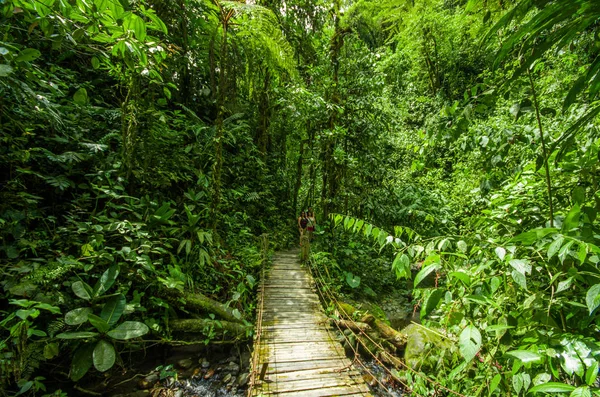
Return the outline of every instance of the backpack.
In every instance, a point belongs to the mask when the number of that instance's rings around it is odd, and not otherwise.
[[[308,223],[308,219],[306,218],[302,218],[300,222],[301,227],[304,229],[306,228]]]

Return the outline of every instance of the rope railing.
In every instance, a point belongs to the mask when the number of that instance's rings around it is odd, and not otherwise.
[[[435,386],[435,388],[440,389],[459,397],[467,397],[465,395],[450,389],[420,372],[414,369],[403,362],[399,362],[400,365],[407,370],[413,373],[427,382]],[[362,344],[369,353],[393,378],[404,386],[410,391],[411,389],[388,369],[368,348],[363,342]],[[342,312],[347,319],[354,325],[356,325],[356,323],[348,313],[346,313],[343,307],[330,291],[329,296],[333,299],[331,299]],[[385,351],[385,348],[379,343],[369,336],[364,330],[359,327],[356,327],[362,335],[368,339],[372,343],[381,350]],[[326,272],[330,282],[332,282],[332,278],[327,268],[325,266],[325,272]],[[319,273],[319,277],[323,280],[323,276],[317,266],[314,266]],[[419,394],[413,391],[412,393],[417,395]],[[321,280],[322,286],[323,284]]]
[[[259,236],[261,253],[261,275],[259,301],[257,307],[257,313],[256,328],[254,338],[254,347],[252,355],[250,378],[248,385],[247,396],[251,397],[254,386],[255,387],[258,368],[258,361],[260,357],[259,348],[261,344],[262,328],[263,319],[264,299],[265,268],[268,257],[268,248],[269,244],[268,237],[266,233]]]
[[[342,336],[354,353],[354,361],[360,364],[365,370],[377,383],[380,387],[388,393],[392,391],[376,377],[360,359],[360,354],[357,349],[352,344],[348,337],[344,333],[342,329],[336,321],[332,322],[340,332]],[[324,301],[328,301],[323,294],[324,290],[330,301],[334,302],[337,307],[341,307],[338,301],[330,290],[324,283],[322,274],[316,265],[314,268],[319,274],[317,275],[313,274],[311,265],[309,268],[313,277],[317,283],[317,291]],[[369,348],[365,343],[357,339],[357,347],[359,342],[369,354],[392,378],[403,386],[409,392],[418,397],[423,397],[411,389],[408,385],[392,373]],[[344,313],[351,323],[356,324],[346,313]],[[381,347],[375,342],[375,346]],[[371,338],[367,336],[372,342],[374,342]],[[310,264],[313,261],[309,261]]]
[[[365,371],[388,393],[392,392],[375,376],[366,365],[366,364],[362,362],[360,358],[360,354],[357,348],[353,346],[352,342],[349,339],[344,333],[340,326],[334,321],[333,323],[340,332],[340,333],[354,354],[353,363],[355,362],[362,366]],[[316,285],[318,294],[319,294],[324,302],[328,300],[322,292],[327,289],[320,279],[313,274],[311,269],[309,265],[309,269],[311,273],[317,284],[318,282],[322,285]]]

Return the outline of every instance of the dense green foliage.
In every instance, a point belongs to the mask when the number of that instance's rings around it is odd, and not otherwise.
[[[600,278],[599,189],[600,4],[593,0],[389,0],[266,0],[251,2],[215,0],[0,0],[0,266],[1,272],[0,395],[69,389],[68,380],[93,383],[114,366],[128,367],[124,352],[145,348],[145,340],[173,341],[172,320],[188,316],[185,294],[200,293],[226,304],[242,325],[253,322],[253,294],[261,263],[259,235],[268,232],[274,248],[294,242],[294,214],[312,204],[323,227],[318,263],[330,265],[342,292],[375,301],[389,290],[409,287],[422,322],[454,343],[431,349],[412,365],[453,390],[469,396],[560,392],[578,396],[598,395]],[[420,395],[435,395],[434,386],[410,372],[400,372]],[[218,320],[203,333],[207,343],[220,336]],[[210,310],[201,317],[216,320]]]

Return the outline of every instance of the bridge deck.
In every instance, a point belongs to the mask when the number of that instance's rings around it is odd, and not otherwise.
[[[337,396],[369,396],[369,390],[359,373],[354,369],[350,360],[346,358],[343,348],[334,337],[317,296],[313,290],[314,282],[308,272],[299,264],[299,251],[289,251],[276,255],[274,263],[261,291],[262,297],[262,324],[259,324],[260,340],[254,351],[254,366],[251,396],[314,397]],[[264,379],[260,381],[260,373],[265,370],[264,363],[267,364]]]

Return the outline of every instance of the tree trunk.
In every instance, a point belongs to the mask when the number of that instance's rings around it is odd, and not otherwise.
[[[250,328],[242,324],[225,321],[208,319],[178,319],[176,320],[171,320],[169,324],[173,331],[196,333],[200,333],[206,335],[212,330],[223,335],[223,336],[230,335],[237,339],[248,339],[248,332]]]
[[[296,180],[294,188],[293,209],[294,214],[296,214],[297,210],[298,199],[300,188],[301,188],[302,180],[303,161],[306,141],[302,140],[300,146],[300,155],[297,164],[297,173]]]
[[[268,130],[270,121],[269,108],[269,98],[268,93],[270,78],[270,72],[268,66],[265,71],[263,86],[258,106],[258,113],[259,121],[257,131],[257,138],[256,143],[263,161],[266,159],[269,139]]]
[[[199,293],[177,293],[172,289],[168,290],[163,290],[163,295],[170,301],[175,304],[182,304],[187,310],[191,310],[209,313],[212,313],[221,318],[230,322],[237,323],[244,323],[240,316],[236,317],[233,313],[233,309],[219,302]],[[180,303],[182,299],[184,303]]]
[[[223,163],[223,157],[222,152],[223,148],[224,126],[224,108],[226,100],[226,76],[225,69],[227,66],[226,62],[227,54],[227,33],[228,27],[227,22],[222,22],[223,34],[220,52],[219,73],[219,83],[217,107],[217,115],[215,123],[215,136],[214,140],[215,160],[213,174],[213,193],[211,209],[211,215],[212,227],[215,237],[217,232],[219,213],[219,208],[221,197],[221,178]]]

